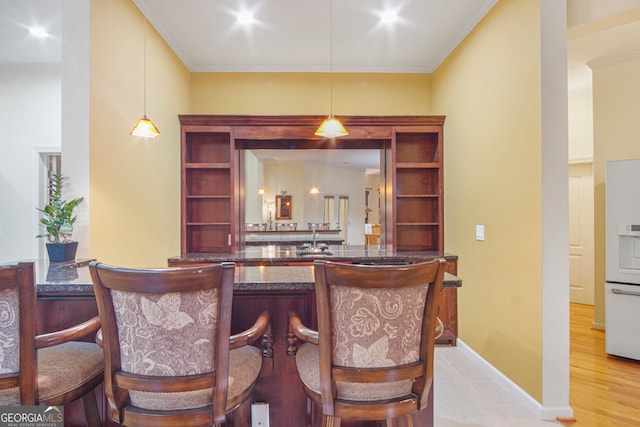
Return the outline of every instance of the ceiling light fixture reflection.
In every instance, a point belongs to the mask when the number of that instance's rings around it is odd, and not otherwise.
[[[318,136],[329,138],[334,138],[349,135],[349,133],[338,119],[333,116],[333,68],[332,64],[333,60],[333,22],[332,18],[333,12],[333,1],[330,1],[330,80],[330,113],[327,119],[322,122],[314,134]]]
[[[383,12],[380,19],[381,21],[382,22],[387,24],[395,22],[398,20],[398,15],[396,11],[390,10],[388,10]]]
[[[156,138],[160,133],[157,128],[150,119],[147,118],[146,111],[146,32],[147,26],[146,7],[146,3],[145,1],[144,26],[143,60],[143,116],[138,121],[130,133],[130,135],[146,138]]]
[[[29,33],[33,36],[39,38],[46,38],[50,36],[49,34],[44,28],[40,27],[30,27],[29,29]]]
[[[244,25],[250,24],[254,22],[254,17],[252,13],[248,11],[242,11],[237,14],[237,20],[242,24],[246,24]]]
[[[310,190],[310,194],[318,194],[320,193],[318,188],[316,187],[312,187]]]

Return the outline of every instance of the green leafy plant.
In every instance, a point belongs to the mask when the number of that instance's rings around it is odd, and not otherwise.
[[[71,234],[75,222],[78,217],[73,215],[74,210],[84,199],[83,197],[75,198],[69,201],[62,200],[62,190],[64,182],[64,177],[59,173],[52,173],[50,176],[50,184],[49,188],[50,194],[50,203],[46,205],[41,209],[37,208],[44,215],[40,220],[41,225],[46,228],[46,232],[35,237],[48,237],[50,242],[57,242],[66,241],[65,237]]]

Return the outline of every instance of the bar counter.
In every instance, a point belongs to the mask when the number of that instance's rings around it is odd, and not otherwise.
[[[307,290],[314,289],[313,265],[287,266],[270,265],[266,266],[236,265],[235,270],[235,279],[234,290],[239,291],[260,291]],[[50,263],[46,260],[38,260],[36,264],[36,273],[37,291],[39,297],[54,296],[80,296],[84,294],[93,295],[93,286],[88,267],[90,260],[80,260],[72,262],[58,263]],[[461,279],[449,273],[445,273],[443,287],[460,287],[462,283]]]
[[[295,366],[295,357],[287,355],[288,311],[293,310],[299,314],[304,323],[313,328],[317,328],[313,268],[306,259],[304,263],[256,265],[244,265],[247,256],[246,252],[241,257],[213,256],[196,257],[181,265],[200,265],[226,261],[236,261],[233,308],[232,313],[232,334],[248,328],[262,311],[268,310],[271,314],[273,358],[265,360],[268,374],[259,378],[254,395],[255,401],[268,403],[271,425],[278,426],[304,426],[306,399]],[[36,264],[36,275],[38,299],[38,333],[45,333],[79,323],[98,314],[88,265],[91,260],[78,260],[70,263],[51,263],[39,260]],[[449,324],[455,324],[455,309],[443,304],[444,298],[450,291],[449,300],[455,302],[455,292],[463,282],[453,274],[445,273],[439,315],[445,325],[445,333]],[[432,405],[414,416],[414,425],[433,426],[433,410]],[[82,408],[70,407],[66,411],[74,420],[65,425],[82,425],[81,421],[74,422]],[[450,331],[450,338],[445,339],[444,344],[455,345],[456,328]],[[375,261],[396,262],[397,258],[382,254]],[[348,258],[353,262],[372,262],[371,258],[356,258]],[[344,427],[360,427],[357,423],[342,422]],[[253,261],[269,259],[255,253]],[[415,260],[426,258],[423,254],[410,259]],[[281,259],[289,259],[285,253]]]
[[[316,259],[324,259],[332,261],[337,261],[381,263],[388,263],[402,261],[416,262],[438,258],[443,258],[450,262],[457,262],[457,256],[437,251],[406,251],[398,252],[393,250],[391,246],[339,245],[329,245],[325,253],[315,254],[304,254],[304,250],[297,246],[289,245],[268,245],[266,246],[248,246],[243,250],[232,253],[218,253],[190,254],[174,257],[168,259],[168,265],[179,265],[231,261],[246,265],[261,265],[297,263],[311,263]]]

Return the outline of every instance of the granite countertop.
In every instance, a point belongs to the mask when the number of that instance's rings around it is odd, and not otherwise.
[[[235,290],[297,290],[314,289],[314,279],[313,266],[236,266],[235,273]],[[461,287],[463,283],[461,279],[446,272],[443,281],[443,287]]]
[[[55,294],[59,293],[70,294],[84,294],[89,293],[93,294],[93,285],[88,266],[92,259],[88,259],[65,262],[51,262],[47,259],[35,260],[37,292],[39,296],[46,294]]]
[[[277,291],[308,290],[314,288],[313,266],[309,265],[303,266],[249,266],[235,265],[235,291]],[[36,276],[37,290],[39,297],[67,295],[71,296],[75,295],[79,296],[93,294],[93,286],[89,271],[88,265],[91,260],[79,260],[74,262],[58,263],[50,263],[46,260],[37,260],[36,265]],[[443,287],[460,287],[463,283],[458,277],[445,273]]]
[[[389,262],[407,260],[424,260],[442,257],[446,259],[455,260],[458,256],[435,251],[410,251],[394,252],[390,246],[338,245],[329,245],[327,249],[330,255],[321,254],[313,255],[301,255],[299,247],[288,245],[271,245],[269,246],[248,246],[243,250],[233,254],[222,253],[189,254],[182,256],[169,258],[169,264],[176,263],[190,263],[219,262],[226,261],[260,263],[264,264],[308,261],[311,262],[315,259],[323,259],[339,261],[383,262]]]

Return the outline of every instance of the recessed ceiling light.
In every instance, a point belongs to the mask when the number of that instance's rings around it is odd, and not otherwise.
[[[396,11],[391,10],[387,10],[382,13],[381,18],[381,22],[386,23],[392,23],[398,20],[398,16],[396,12]]]
[[[34,37],[43,38],[49,37],[49,34],[44,28],[40,27],[30,27],[29,30],[30,34],[34,36]]]
[[[250,24],[254,22],[254,17],[252,13],[248,11],[242,11],[237,14],[237,18],[240,23],[245,24]]]

